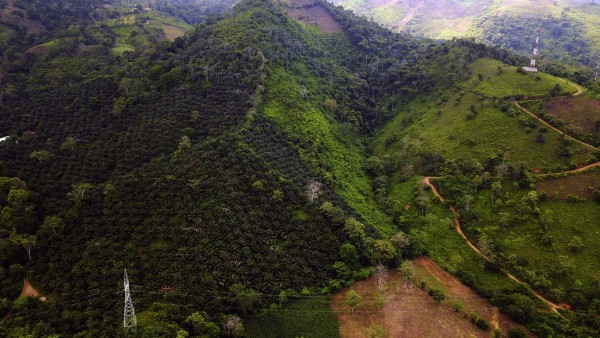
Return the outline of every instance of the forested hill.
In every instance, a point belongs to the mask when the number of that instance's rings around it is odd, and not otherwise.
[[[432,77],[399,73],[419,66],[415,48],[429,48],[342,13],[337,14],[349,33],[327,37],[290,19],[280,6],[269,1],[244,1],[230,14],[198,25],[193,33],[172,43],[149,45],[117,56],[100,46],[86,53],[49,55],[42,59],[9,58],[5,66],[4,95],[0,116],[0,134],[10,137],[0,144],[3,172],[2,189],[2,312],[11,314],[0,328],[5,336],[67,334],[116,336],[122,329],[122,269],[128,268],[141,334],[149,336],[173,335],[181,329],[194,331],[187,317],[196,312],[207,314],[206,320],[220,323],[226,315],[247,316],[279,301],[279,294],[314,293],[336,289],[356,277],[369,272],[361,266],[398,259],[397,247],[386,239],[395,232],[392,220],[377,208],[370,178],[363,170],[367,153],[364,140],[382,117],[378,115],[375,100],[383,90],[370,85],[365,78],[374,73],[362,65],[374,62],[388,68],[394,58],[404,59],[394,81],[408,81],[415,88],[434,86]],[[18,296],[25,274],[48,301],[42,303],[32,298],[11,302]],[[81,23],[85,32],[106,29],[101,25]]]
[[[314,2],[340,29],[330,34],[290,17],[297,3],[266,0],[244,0],[222,15],[212,16],[190,29],[151,10],[145,14],[131,13],[112,21],[82,20],[69,35],[53,35],[44,52],[33,56],[25,50],[3,50],[0,114],[0,277],[0,310],[8,315],[0,326],[1,336],[116,336],[122,333],[123,269],[127,269],[141,336],[218,335],[223,323],[230,325],[222,334],[233,335],[239,318],[249,318],[277,308],[287,299],[331,293],[370,273],[377,264],[397,265],[401,259],[426,252],[418,240],[403,232],[407,220],[391,208],[387,188],[399,162],[374,156],[372,137],[404,106],[416,99],[435,98],[444,104],[444,90],[459,89],[471,75],[466,65],[482,56],[517,64],[521,59],[504,51],[465,41],[434,43],[399,35],[324,2]],[[411,154],[411,173],[433,175],[440,173],[446,160],[437,153],[420,149]],[[186,35],[164,40],[151,26],[161,24],[188,30]],[[25,276],[46,299],[18,298]]]

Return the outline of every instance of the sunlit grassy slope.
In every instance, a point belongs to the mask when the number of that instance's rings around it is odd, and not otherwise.
[[[527,72],[518,72],[519,68],[505,65],[496,60],[488,58],[481,58],[472,63],[469,67],[473,75],[468,85],[473,87],[475,92],[486,97],[495,98],[499,98],[515,96],[547,96],[556,85],[560,86],[560,94],[567,94],[577,92],[577,87],[565,80],[540,72],[535,73]]]
[[[536,80],[534,75],[523,75],[516,72],[516,68],[502,66],[500,62],[490,59],[479,59],[469,66],[473,73],[473,78],[464,83],[464,91],[448,90],[437,103],[430,100],[418,100],[403,108],[396,118],[387,125],[378,137],[377,148],[378,153],[394,154],[406,143],[418,151],[429,151],[443,155],[447,159],[477,159],[483,162],[488,158],[502,154],[510,161],[523,162],[530,166],[548,170],[575,165],[590,160],[590,151],[579,144],[570,145],[574,156],[564,157],[559,154],[563,141],[563,136],[551,130],[544,133],[543,142],[536,140],[539,136],[542,125],[513,106],[513,101],[495,99],[499,97],[543,95],[556,84],[565,84],[563,80],[544,74],[539,74],[541,80]],[[570,85],[560,86],[565,90],[573,91],[575,87]],[[499,65],[503,71],[497,74],[496,70]],[[476,75],[482,73],[482,80]],[[407,119],[415,121],[407,124]]]
[[[297,77],[283,68],[271,70],[267,83],[269,94],[264,109],[264,114],[278,123],[284,131],[293,137],[303,141],[298,150],[305,161],[316,172],[321,172],[347,204],[351,207],[369,224],[373,226],[382,234],[389,235],[393,233],[393,226],[389,217],[379,210],[372,193],[370,180],[363,171],[363,166],[365,162],[365,151],[359,143],[345,137],[340,129],[338,124],[325,114],[322,102],[317,102],[312,99],[301,99],[300,95],[302,88]],[[307,84],[308,97],[315,96],[318,90],[318,78],[309,78],[307,72],[307,77],[302,80]],[[329,169],[324,171],[324,167]]]

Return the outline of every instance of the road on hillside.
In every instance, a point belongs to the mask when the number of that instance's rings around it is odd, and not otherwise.
[[[522,281],[518,278],[512,274],[503,269],[502,268],[502,272],[508,277],[514,281],[524,286],[528,286],[531,292],[539,299],[550,307],[552,311],[562,316],[557,310],[568,310],[566,308],[556,304],[547,299],[537,292],[529,287],[528,284]],[[481,252],[466,236],[462,230],[455,208],[453,206],[447,205],[451,211],[454,218],[455,229],[458,233],[465,241],[472,250],[473,250],[487,262],[493,263],[490,259]],[[430,187],[434,195],[444,204],[446,204],[444,199],[435,186],[431,183],[431,179],[435,179],[437,177],[426,177],[422,180],[426,185]]]
[[[594,146],[577,139],[569,135],[557,128],[553,126],[527,109],[522,106],[521,103],[523,101],[514,101],[515,106],[533,118],[537,120],[547,127],[571,139],[576,142],[596,151],[600,150]],[[579,85],[572,83],[577,89],[577,92],[571,96],[578,96],[584,91]]]

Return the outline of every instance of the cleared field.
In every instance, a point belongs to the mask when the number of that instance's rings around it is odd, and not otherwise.
[[[387,270],[384,275],[384,286],[379,292],[379,277],[375,276],[356,283],[350,288],[342,290],[333,297],[332,306],[340,324],[340,336],[350,338],[369,337],[379,330],[386,337],[489,337],[492,329],[499,328],[505,335],[510,328],[520,326],[508,316],[501,313],[485,299],[452,276],[427,257],[423,256],[414,260],[415,276],[410,281],[394,270]],[[353,312],[345,303],[345,295],[350,290],[355,290],[363,299]],[[473,312],[488,322],[491,328],[487,331],[477,327],[468,318]],[[427,292],[431,288],[435,288],[444,292],[446,299],[439,304],[430,297]],[[416,285],[426,280],[427,284],[425,290]]]
[[[489,333],[477,327],[445,303],[441,304],[436,303],[425,291],[418,287],[411,281],[407,281],[396,272],[391,270],[385,274],[386,282],[378,305],[376,301],[378,297],[378,277],[373,277],[356,283],[349,289],[345,289],[333,296],[332,307],[337,316],[340,328],[340,336],[346,338],[360,338],[372,336],[378,331],[387,337],[488,337]],[[352,311],[344,302],[346,294],[350,290],[355,290],[364,300]]]
[[[170,41],[174,41],[176,38],[181,37],[185,35],[185,31],[181,28],[166,24],[162,24],[162,28],[164,32],[165,38]]]
[[[558,199],[558,200],[565,201],[569,195],[571,195],[588,200],[593,199],[593,190],[598,188],[600,185],[600,171],[594,171],[590,172],[582,173],[576,175],[572,175],[560,178],[537,182],[537,191],[544,192],[553,200],[555,195]]]
[[[567,128],[578,129],[590,133],[596,133],[600,131],[596,125],[596,121],[600,121],[600,100],[591,99],[577,96],[579,97],[570,97],[549,101],[546,105],[546,113],[551,115],[557,118],[563,122]]]
[[[304,0],[288,0],[289,7],[287,9],[287,13],[294,18],[310,25],[316,25],[323,33],[334,33],[342,31],[340,24],[336,21],[326,8],[316,2]]]
[[[444,94],[440,94],[438,102],[416,100],[402,109],[392,121],[387,124],[379,136],[376,150],[378,154],[395,154],[408,145],[415,152],[433,152],[441,155],[446,159],[476,159],[483,163],[489,158],[502,154],[510,162],[521,162],[532,168],[538,168],[543,172],[554,172],[589,162],[593,156],[593,150],[578,143],[567,145],[563,140],[564,136],[557,132],[544,127],[541,123],[513,106],[513,100],[502,101],[494,98],[509,96],[533,96],[544,93],[547,89],[565,81],[545,74],[538,81],[531,75],[518,74],[515,67],[505,67],[498,61],[490,59],[479,59],[469,66],[474,76],[465,83],[465,90],[458,92],[449,90]],[[531,85],[515,84],[524,79],[520,77],[531,78]],[[569,85],[561,87],[575,92],[576,86]],[[482,93],[486,93],[490,98],[483,97]],[[497,86],[490,90],[492,84]],[[498,73],[498,67],[503,71]],[[564,152],[566,146],[569,150]]]
[[[132,46],[127,44],[118,44],[117,46],[111,49],[111,52],[115,55],[120,56],[124,54],[126,52],[131,52],[135,51],[135,47]]]

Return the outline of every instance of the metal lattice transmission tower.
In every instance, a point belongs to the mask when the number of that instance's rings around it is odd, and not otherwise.
[[[125,333],[126,334],[131,331],[131,332],[135,332],[137,325],[137,321],[134,308],[131,297],[129,283],[127,273],[125,268],[124,270],[124,291],[125,295],[124,310],[124,314],[123,325]]]

